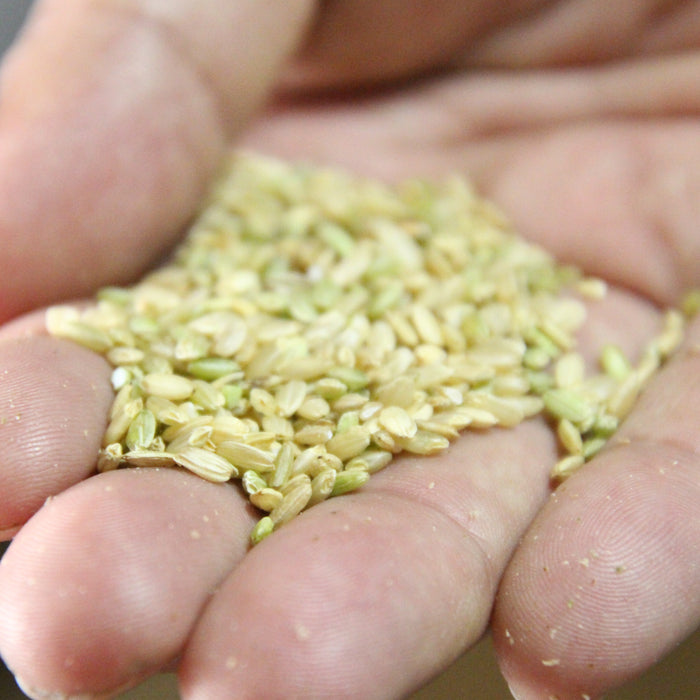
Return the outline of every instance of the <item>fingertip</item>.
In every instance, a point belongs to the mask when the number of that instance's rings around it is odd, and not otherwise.
[[[110,369],[105,360],[93,353],[70,342],[39,335],[20,335],[0,341],[0,518],[0,529],[9,532],[20,526],[39,509],[47,498],[58,493],[92,473],[113,394],[109,381]]]
[[[129,283],[158,263],[180,238],[215,174],[232,136],[240,132],[271,89],[280,65],[293,49],[303,31],[313,3],[309,0],[282,3],[173,1],[159,4],[137,0],[129,2],[41,2],[3,69],[2,102],[0,106],[0,232],[4,243],[0,262],[0,321],[57,300],[88,295],[101,285]]]
[[[179,675],[186,698],[270,697],[373,697],[377,687],[385,688],[386,697],[403,695],[426,679],[427,669],[461,637],[479,637],[490,597],[486,585],[454,614],[466,622],[463,627],[443,625],[453,593],[440,597],[441,579],[434,568],[441,565],[452,573],[465,563],[447,543],[433,542],[432,549],[426,546],[431,536],[409,536],[395,516],[401,509],[395,499],[355,494],[317,505],[255,547],[225,581],[209,603],[183,657]],[[406,576],[401,563],[422,558],[423,573]],[[421,519],[431,516],[417,507],[415,530],[423,532]],[[398,669],[396,658],[411,656],[411,669]],[[467,613],[480,608],[484,617]],[[442,554],[451,560],[447,563],[439,561]]]
[[[697,466],[693,455],[664,446],[637,444],[611,450],[562,486],[539,515],[508,568],[502,582],[493,617],[494,643],[502,670],[516,698],[594,698],[639,675],[666,654],[694,628],[700,616],[700,585],[694,569],[700,526],[694,513],[697,507]]]
[[[21,313],[58,300],[88,295],[101,285],[130,282],[157,262],[179,238],[216,168],[224,148],[224,137],[208,98],[177,55],[147,23],[134,20],[110,3],[37,3],[37,7],[3,70],[3,98],[0,107],[0,228],[4,249],[0,261],[0,321],[12,318]]]
[[[212,484],[180,470],[151,468],[119,470],[96,476],[51,500],[26,525],[9,548],[0,565],[0,649],[9,666],[40,698],[109,696],[167,667],[177,657],[203,604],[214,591],[220,579],[246,551],[250,517],[237,490],[228,485]]]

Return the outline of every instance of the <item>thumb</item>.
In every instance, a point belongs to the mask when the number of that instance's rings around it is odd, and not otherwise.
[[[44,0],[37,5],[16,46],[10,52],[0,75],[0,235],[4,254],[0,258],[0,322],[42,304],[91,292],[96,286],[132,280],[155,262],[176,238],[199,200],[227,142],[266,95],[281,63],[296,46],[313,4],[311,0],[279,0],[262,3],[253,0],[189,2],[185,0],[101,2]]]

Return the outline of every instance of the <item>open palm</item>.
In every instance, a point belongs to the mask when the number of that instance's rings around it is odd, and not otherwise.
[[[610,446],[552,495],[548,476],[557,448],[549,426],[535,419],[512,430],[467,434],[440,458],[399,458],[358,492],[314,507],[250,552],[246,542],[254,518],[235,486],[216,486],[179,472],[126,470],[90,477],[111,397],[108,365],[87,351],[37,333],[39,314],[16,318],[0,330],[0,530],[19,531],[0,568],[0,652],[28,688],[73,694],[110,692],[177,664],[184,698],[397,698],[418,687],[478,639],[491,621],[502,669],[517,698],[591,698],[645,669],[695,628],[700,618],[699,559],[700,443],[694,423],[700,409],[700,324],[690,325],[684,346],[653,382]],[[596,3],[510,3],[507,16],[492,3],[327,3],[303,55],[284,70],[277,96],[259,116],[249,119],[306,20],[307,3],[188,3],[181,0],[145,16],[134,1],[127,10],[47,2],[5,72],[0,117],[0,234],[2,241],[0,316],[6,319],[61,298],[89,294],[100,284],[129,281],[156,262],[178,238],[229,140],[278,155],[329,162],[388,179],[462,171],[505,210],[522,233],[612,284],[607,300],[593,304],[580,344],[588,354],[610,339],[634,355],[658,329],[660,310],[700,280],[700,125],[699,6],[695,3],[618,3],[608,10]]]

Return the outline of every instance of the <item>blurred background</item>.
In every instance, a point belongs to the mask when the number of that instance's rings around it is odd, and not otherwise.
[[[478,646],[456,662],[430,685],[412,696],[409,700],[507,700],[511,697],[498,671],[490,641],[487,636]],[[607,700],[700,700],[700,629],[695,634],[668,657],[636,681],[608,695]],[[31,0],[0,0],[0,57],[19,29],[31,4]],[[152,679],[138,688],[120,696],[118,700],[179,700],[173,675],[164,675]],[[26,696],[18,690],[10,673],[0,661],[0,700],[22,700]],[[0,558],[4,553],[7,545],[0,545]]]

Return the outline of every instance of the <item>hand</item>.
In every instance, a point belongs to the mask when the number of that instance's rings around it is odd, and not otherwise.
[[[360,491],[314,507],[250,552],[246,540],[254,519],[235,486],[216,486],[175,471],[125,470],[90,476],[111,396],[107,364],[89,352],[40,334],[40,314],[9,322],[0,333],[0,530],[21,529],[0,566],[0,652],[28,688],[72,694],[115,692],[173,664],[185,698],[276,697],[399,698],[421,685],[480,637],[490,621],[503,673],[518,698],[592,698],[648,667],[694,629],[700,619],[698,438],[695,417],[700,409],[700,323],[690,325],[684,346],[650,386],[610,446],[551,496],[548,474],[557,452],[550,428],[537,419],[505,432],[467,433],[442,458],[398,459]],[[666,3],[653,14],[645,3],[561,3],[538,9],[531,3],[432,3],[429,14],[420,2],[339,2],[323,4],[303,54],[281,68],[309,19],[310,2],[134,2],[128,4],[44,2],[4,71],[0,123],[0,233],[2,241],[0,313],[7,318],[61,298],[90,294],[100,284],[133,280],[175,244],[229,140],[283,156],[317,158],[390,179],[463,170],[508,213],[520,231],[613,285],[608,300],[594,305],[580,343],[586,353],[611,339],[633,354],[658,330],[659,310],[699,280],[700,66],[695,5]],[[277,98],[253,120],[250,115],[275,84]]]

